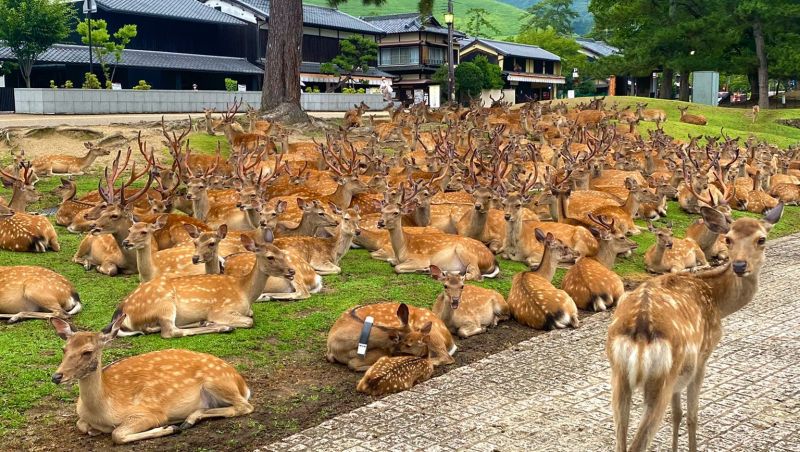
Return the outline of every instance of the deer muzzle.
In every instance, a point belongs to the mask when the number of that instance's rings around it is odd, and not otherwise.
[[[286,279],[293,280],[295,275],[295,270],[293,269],[288,269],[286,273]]]
[[[123,239],[122,245],[124,248],[129,250],[133,248],[135,246],[129,240],[125,239],[124,241]]]
[[[745,276],[747,272],[747,266],[748,266],[746,261],[736,261],[732,262],[732,268],[734,273],[738,276]]]
[[[63,374],[61,373],[54,373],[51,378],[51,380],[54,384],[58,384],[57,385],[61,383],[63,379]]]
[[[383,219],[382,219],[378,221],[377,226],[380,229],[384,229],[385,227],[385,223]]]
[[[200,256],[198,255],[193,255],[192,258],[192,263],[196,265],[200,263]]]

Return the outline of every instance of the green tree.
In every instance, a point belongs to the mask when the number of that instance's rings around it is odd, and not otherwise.
[[[15,57],[26,86],[30,87],[30,76],[32,68],[38,57],[52,45],[67,38],[74,15],[72,3],[66,2],[46,0],[0,0],[0,38],[11,50]]]
[[[463,62],[456,67],[455,72],[455,84],[456,92],[463,101],[466,97],[470,99],[479,96],[483,88],[484,80],[484,74],[479,66],[472,62]]]
[[[464,28],[464,32],[471,36],[484,37],[497,36],[501,31],[488,20],[489,13],[490,12],[483,8],[470,8],[466,13],[466,24]],[[491,35],[485,31],[492,31]]]
[[[572,0],[543,0],[532,6],[527,10],[530,16],[526,26],[529,28],[543,28],[553,27],[559,34],[566,35],[571,35],[573,31],[573,23],[578,15],[572,8]]]
[[[489,62],[486,56],[480,55],[475,58],[472,62],[481,70],[482,76],[482,88],[490,90],[495,89],[501,89],[504,85],[501,68],[497,64],[493,64]]]
[[[336,75],[339,79],[338,84],[329,88],[327,92],[334,92],[348,82],[352,80],[354,72],[367,72],[373,64],[377,63],[378,47],[376,41],[357,35],[352,35],[340,42],[340,54],[335,57],[330,61],[322,64],[320,69],[323,73]]]
[[[106,87],[110,89],[117,67],[122,59],[123,52],[126,47],[137,35],[137,25],[129,24],[124,25],[111,35],[107,28],[107,22],[102,19],[96,19],[91,22],[92,26],[91,34],[94,54],[100,65],[105,78]],[[89,27],[88,20],[78,22],[76,30],[81,37],[81,41],[85,44],[89,44]],[[113,63],[113,67],[109,67]]]

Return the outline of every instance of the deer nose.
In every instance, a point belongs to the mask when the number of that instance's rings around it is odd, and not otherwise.
[[[58,384],[60,384],[63,378],[63,374],[61,373],[56,373],[54,374],[53,374],[51,379],[53,383]]]
[[[746,272],[747,268],[747,262],[745,261],[734,261],[732,264],[732,268],[734,272],[735,273],[739,276],[741,276]]]
[[[384,228],[385,226],[385,222],[383,220],[379,220],[377,224],[377,227],[380,228]]]
[[[478,204],[475,204],[475,209],[476,211],[480,211],[482,209],[482,205]]]
[[[505,220],[511,220],[511,215],[509,214],[505,214],[504,216]]]
[[[194,264],[198,264],[200,260],[200,257],[197,255],[193,255],[192,258],[192,263]]]
[[[127,249],[131,248],[132,246],[131,242],[126,239],[122,242],[123,247]]]

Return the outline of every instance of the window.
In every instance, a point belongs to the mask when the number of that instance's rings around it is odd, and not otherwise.
[[[444,48],[436,47],[428,47],[428,60],[426,63],[427,65],[438,66],[446,63],[446,51]]]
[[[555,69],[554,68],[554,62],[552,61],[547,61],[545,64],[545,73],[548,74],[554,74]]]
[[[380,49],[380,60],[379,65],[383,66],[400,65],[414,65],[419,64],[419,47],[397,47],[395,48],[384,48]]]

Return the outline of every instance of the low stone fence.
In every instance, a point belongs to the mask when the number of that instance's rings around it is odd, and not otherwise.
[[[159,90],[94,90],[72,89],[30,88],[17,88],[14,92],[15,112],[23,114],[113,114],[148,113],[197,113],[206,108],[215,108],[219,111],[223,110],[235,100],[242,99],[256,109],[260,106],[261,92],[193,91]],[[386,105],[381,94],[302,93],[301,104],[306,111],[345,111],[363,101],[373,110],[380,110]]]

